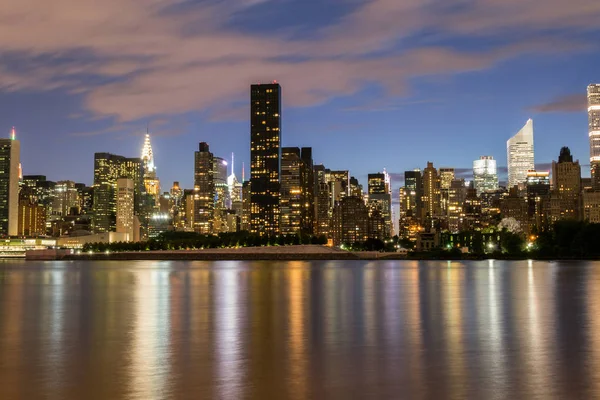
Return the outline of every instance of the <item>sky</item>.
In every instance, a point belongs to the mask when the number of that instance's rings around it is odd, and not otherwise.
[[[147,126],[151,134],[157,172],[165,192],[175,181],[192,188],[194,152],[201,141],[207,142],[214,154],[228,159],[235,152],[235,174],[240,177],[243,162],[249,177],[249,100],[251,83],[277,81],[282,85],[282,146],[313,147],[314,161],[332,169],[347,169],[366,187],[366,174],[386,170],[392,174],[394,194],[402,183],[402,171],[425,167],[428,160],[438,167],[452,167],[469,180],[473,161],[483,155],[493,155],[499,166],[506,166],[506,141],[532,117],[534,121],[536,163],[544,170],[566,145],[583,165],[583,175],[590,175],[585,91],[587,84],[600,81],[600,0],[211,0],[197,1],[157,0],[3,0],[0,6],[0,131],[8,138],[12,125],[17,128],[24,174],[44,174],[51,180],[70,180],[92,184],[94,152],[107,152],[139,158]]]

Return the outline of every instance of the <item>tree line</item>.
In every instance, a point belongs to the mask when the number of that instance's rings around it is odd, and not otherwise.
[[[88,243],[83,246],[82,251],[87,252],[104,252],[145,251],[168,250],[188,250],[210,248],[277,246],[300,245],[314,244],[321,245],[327,244],[327,238],[324,236],[306,235],[302,234],[290,235],[280,235],[273,237],[263,236],[245,231],[228,233],[221,233],[218,235],[205,235],[192,232],[185,232],[170,231],[161,233],[158,237],[141,242]]]

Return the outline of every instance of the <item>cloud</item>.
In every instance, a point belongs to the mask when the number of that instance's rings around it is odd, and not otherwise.
[[[407,95],[412,78],[456,74],[487,69],[507,59],[523,54],[581,50],[587,45],[577,34],[594,30],[600,17],[600,3],[596,0],[473,0],[451,6],[423,0],[364,0],[339,19],[325,25],[311,27],[311,35],[298,38],[285,29],[272,32],[253,32],[238,24],[229,24],[234,18],[266,1],[252,0],[187,2],[179,0],[104,0],[101,4],[93,0],[55,0],[48,2],[33,0],[4,0],[0,6],[0,91],[18,91],[63,90],[83,97],[85,110],[94,116],[115,118],[117,124],[152,117],[166,117],[199,111],[212,120],[243,118],[239,102],[247,100],[249,83],[277,79],[283,83],[285,106],[302,107],[323,103],[337,97],[351,96],[369,85],[378,85],[387,99]],[[455,37],[483,38],[502,33],[506,38],[470,52],[448,44]],[[424,31],[444,40],[425,43],[416,39]],[[295,22],[309,27],[311,20]]]
[[[541,113],[548,113],[583,112],[587,109],[587,98],[585,94],[579,94],[562,95],[551,100],[549,102],[537,105],[530,108],[531,111]]]

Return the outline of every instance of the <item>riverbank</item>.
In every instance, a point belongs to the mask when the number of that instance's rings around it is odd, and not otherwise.
[[[297,260],[370,260],[386,258],[390,255],[396,256],[396,253],[364,252],[352,252],[320,245],[300,245],[296,246],[277,246],[230,248],[223,248],[192,250],[170,250],[127,252],[86,253],[65,255],[62,259],[69,260],[280,260],[284,261]]]
[[[26,258],[30,260],[137,260],[203,260],[207,261],[226,260],[272,260],[277,261],[322,260],[439,260],[437,261],[483,260],[487,259],[510,260],[514,261],[532,259],[548,261],[557,260],[585,260],[581,258],[562,258],[537,256],[533,254],[511,255],[498,253],[482,255],[464,254],[420,253],[412,253],[406,254],[378,252],[355,252],[319,245],[298,245],[294,246],[275,246],[232,248],[218,248],[195,250],[170,250],[84,253],[77,254],[64,251],[44,252],[28,251]],[[586,260],[594,260],[592,257]]]

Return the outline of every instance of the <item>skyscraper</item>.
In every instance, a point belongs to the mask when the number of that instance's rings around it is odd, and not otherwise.
[[[391,203],[391,194],[388,189],[390,188],[388,176],[386,172],[382,173],[368,174],[368,194],[369,216],[372,218],[378,218],[377,214],[384,220],[384,228],[380,236],[384,238],[391,237],[393,229],[392,226]]]
[[[279,232],[280,160],[281,126],[281,86],[275,82],[271,84],[257,84],[251,86],[251,114],[250,118],[251,126],[251,221],[251,232],[269,236],[276,236]]]
[[[433,163],[429,162],[423,172],[423,211],[425,214],[423,220],[428,220],[430,221],[440,216],[441,208],[440,185],[440,180],[437,169],[433,167]],[[426,226],[429,228],[432,226]]]
[[[134,241],[134,237],[138,238],[134,233],[134,183],[132,179],[124,178],[119,178],[117,181],[117,192],[116,215],[116,232],[121,233],[125,235],[125,241]]]
[[[590,159],[592,182],[593,189],[597,191],[600,190],[600,83],[598,84],[590,84],[587,89],[588,112],[590,151]]]
[[[545,171],[529,171],[527,177],[527,198],[526,196],[528,223],[520,226],[524,233],[541,232],[545,230],[548,222],[550,203],[550,183],[549,172]]]
[[[213,155],[209,150],[209,145],[202,141],[199,145],[199,151],[195,152],[195,161],[193,213],[193,227],[196,232],[203,234],[212,234],[213,230],[215,189],[214,180],[214,159]]]
[[[562,219],[574,219],[579,220],[582,215],[580,207],[581,197],[581,168],[578,161],[574,161],[569,148],[564,146],[560,151],[558,162],[553,161],[552,166],[552,186],[554,191],[552,195],[552,207],[551,212],[553,220]]]
[[[0,235],[5,236],[16,236],[18,232],[19,183],[20,147],[20,143],[16,138],[14,127],[10,139],[0,139]]]
[[[507,141],[507,154],[508,176],[508,184],[509,188],[518,184],[525,185],[527,178],[527,171],[535,169],[534,156],[534,139],[533,122],[530,118],[523,128],[514,136]]]
[[[142,198],[144,192],[143,175],[143,163],[141,158],[128,158],[121,156],[108,153],[95,153],[94,164],[94,197],[93,206],[94,210],[93,221],[93,228],[96,233],[109,232],[114,232],[116,228],[117,179],[122,178],[130,178],[134,183],[134,214],[139,215],[143,203]]]
[[[473,174],[474,186],[479,196],[483,192],[497,190],[499,186],[498,180],[496,159],[495,161],[492,156],[481,156],[480,159],[473,161]]]
[[[328,170],[322,165],[316,165],[313,167],[314,183],[314,204],[315,226],[314,228],[315,234],[320,235],[330,236],[331,205],[330,198],[329,185],[327,181]]]
[[[154,162],[153,152],[150,140],[150,135],[146,132],[141,158],[143,163],[144,173],[144,182],[145,192],[150,196],[150,206],[155,210],[159,207],[160,186],[160,182],[156,174],[156,168]]]
[[[333,244],[337,246],[347,243],[352,244],[356,242],[363,242],[369,238],[369,215],[368,210],[361,197],[346,196],[337,203],[333,211],[332,220],[332,232]]]
[[[314,189],[312,157],[312,148],[286,147],[282,149],[281,164],[281,186],[280,209],[281,215],[280,230],[281,234],[285,235],[298,233],[313,234],[313,229],[314,201],[313,197]]]
[[[228,164],[222,157],[213,157],[213,179],[215,192],[214,199],[215,202],[214,207],[213,233],[228,232],[227,219],[227,211],[230,207],[230,197],[229,188],[227,181]]]

